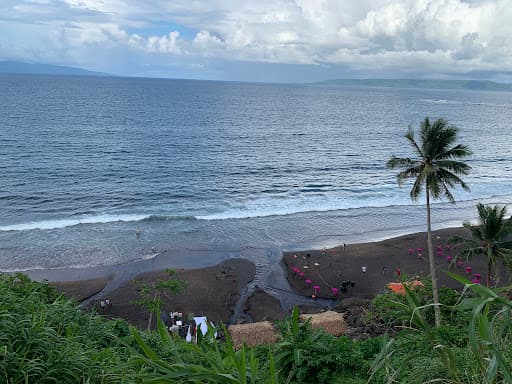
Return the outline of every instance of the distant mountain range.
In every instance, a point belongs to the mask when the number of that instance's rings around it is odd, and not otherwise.
[[[19,74],[35,74],[58,75],[90,76],[112,76],[105,73],[90,71],[81,68],[43,64],[34,64],[15,61],[0,61],[0,73]]]
[[[500,83],[484,80],[425,80],[403,79],[336,79],[332,80],[327,80],[315,84],[339,86],[356,86],[379,87],[402,88],[440,89],[454,89],[475,90],[498,91],[512,91],[512,84],[508,83]]]

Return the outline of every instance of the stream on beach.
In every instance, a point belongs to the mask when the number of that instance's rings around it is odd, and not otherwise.
[[[246,258],[256,264],[256,277],[241,297],[236,313],[256,286],[280,300],[284,308],[307,300],[292,293],[280,264],[282,252],[330,247],[345,243],[369,242],[425,230],[425,211],[421,202],[411,203],[408,186],[398,188],[394,172],[385,169],[385,162],[392,154],[408,156],[411,152],[403,137],[409,125],[416,127],[422,119],[443,117],[460,128],[460,141],[473,149],[474,155],[467,161],[473,170],[465,179],[472,193],[454,190],[457,205],[436,201],[431,208],[434,229],[457,226],[476,217],[475,203],[504,204],[512,203],[512,153],[509,139],[512,104],[509,92],[341,87],[300,84],[259,84],[157,79],[56,77],[52,76],[4,75],[0,77],[0,140],[3,146],[0,155],[0,271],[25,271],[37,279],[73,280],[112,275],[107,292],[141,272],[167,268],[202,268],[236,256]]]

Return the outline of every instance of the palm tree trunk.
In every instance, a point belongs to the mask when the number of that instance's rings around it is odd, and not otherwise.
[[[429,262],[430,266],[431,278],[433,297],[434,306],[435,322],[436,327],[439,327],[441,324],[441,317],[439,305],[438,284],[437,286],[436,269],[435,262],[433,252],[431,226],[430,199],[429,193],[428,184],[426,186],[426,195],[427,217],[427,241]]]
[[[487,281],[487,287],[489,288],[491,284],[491,280],[492,266],[491,259],[488,254],[488,264]]]
[[[147,330],[149,331],[151,330],[151,326],[153,314],[153,310],[150,310],[150,314],[149,316]],[[157,292],[156,290],[153,299],[153,303],[155,303],[157,298]]]

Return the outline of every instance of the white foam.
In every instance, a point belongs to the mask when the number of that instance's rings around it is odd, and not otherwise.
[[[406,194],[401,198],[395,195],[388,197],[381,197],[377,200],[369,196],[368,199],[331,197],[321,196],[315,198],[311,197],[307,198],[289,198],[286,200],[278,200],[270,198],[263,198],[251,200],[244,203],[240,203],[223,211],[204,215],[199,215],[194,218],[201,220],[214,220],[243,219],[261,217],[282,216],[310,212],[322,212],[335,211],[347,209],[366,208],[373,207],[378,208],[401,204],[406,205],[411,203]]]
[[[0,226],[0,231],[21,231],[38,229],[43,230],[58,229],[83,224],[91,224],[117,222],[134,222],[143,220],[149,218],[150,215],[126,214],[122,215],[102,215],[86,217],[82,218],[66,219],[47,220],[35,222],[22,223],[4,226]]]

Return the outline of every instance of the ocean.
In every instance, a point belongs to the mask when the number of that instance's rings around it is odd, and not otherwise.
[[[385,163],[392,154],[404,156],[412,153],[403,136],[410,125],[416,128],[424,117],[444,117],[459,128],[459,141],[471,147],[475,154],[467,161],[474,168],[466,180],[472,192],[455,190],[456,204],[440,201],[434,202],[432,215],[434,229],[461,225],[462,221],[476,219],[476,202],[507,204],[512,202],[512,147],[511,143],[512,93],[495,92],[370,88],[127,78],[61,77],[0,74],[0,269],[5,271],[122,265],[166,255],[174,267],[193,267],[210,265],[225,258],[243,256],[264,265],[278,260],[282,251],[326,247],[344,243],[371,241],[426,230],[424,201],[412,202],[409,197],[410,183],[399,189],[393,171],[386,170]]]

